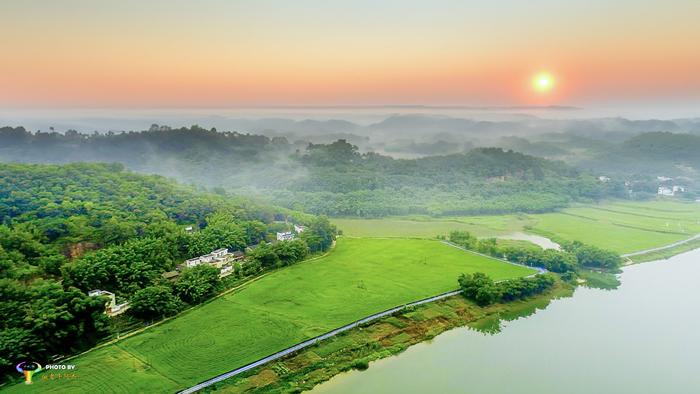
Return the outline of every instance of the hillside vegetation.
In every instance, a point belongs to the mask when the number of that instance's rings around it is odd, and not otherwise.
[[[584,150],[584,154],[574,158],[572,162],[582,168],[611,175],[613,179],[623,177],[632,182],[632,191],[640,195],[649,194],[655,194],[659,183],[657,177],[674,177],[672,184],[686,186],[685,198],[692,199],[699,195],[700,179],[700,135],[663,132],[650,132],[633,136],[618,143],[601,142],[601,146],[591,147]]]
[[[21,128],[0,128],[0,159],[24,162],[63,162],[79,160],[121,163],[133,170],[170,176],[186,182],[227,189],[238,194],[257,195],[277,205],[316,214],[374,217],[404,214],[455,215],[464,214],[496,214],[512,212],[544,212],[563,207],[573,201],[590,201],[608,197],[627,197],[623,182],[619,180],[603,183],[595,177],[564,164],[497,148],[479,148],[463,153],[414,159],[396,159],[371,152],[362,154],[357,147],[342,139],[329,144],[290,143],[284,138],[208,130],[198,127],[174,129],[154,126],[149,131],[85,135],[72,131],[68,133],[31,133]]]
[[[25,359],[48,360],[57,355],[67,355],[93,346],[97,341],[111,333],[110,323],[104,313],[105,298],[87,296],[90,290],[99,289],[114,292],[118,302],[130,300],[136,317],[152,320],[177,313],[187,305],[197,304],[216,294],[222,287],[218,270],[210,266],[186,269],[174,284],[161,276],[185,259],[208,253],[219,247],[237,251],[261,242],[260,250],[253,254],[240,275],[248,275],[298,261],[310,251],[322,251],[331,245],[334,229],[326,221],[305,215],[295,215],[285,209],[262,206],[248,201],[200,192],[157,176],[147,176],[126,172],[121,165],[94,164],[46,165],[0,164],[0,311],[4,317],[0,325],[0,373],[14,377],[13,361]],[[301,238],[276,247],[261,243],[275,237],[273,232],[288,228],[285,223],[274,222],[285,218],[308,225],[310,229]],[[325,239],[317,229],[328,229]]]

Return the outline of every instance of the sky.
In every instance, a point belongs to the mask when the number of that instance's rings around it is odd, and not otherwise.
[[[65,0],[61,1],[3,0],[0,4],[0,108],[105,108],[374,105],[393,104],[506,106],[519,105],[571,105],[575,106],[636,105],[692,106],[700,103],[700,1],[694,0],[600,0],[378,1],[266,1],[205,0],[101,1]],[[533,89],[532,79],[542,71],[551,75],[551,88],[544,92]]]

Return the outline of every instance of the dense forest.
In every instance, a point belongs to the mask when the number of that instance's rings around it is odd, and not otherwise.
[[[139,132],[96,134],[87,135],[72,131],[65,133],[32,133],[20,128],[0,128],[0,159],[7,161],[60,163],[74,161],[118,162],[135,171],[170,176],[182,181],[243,195],[256,196],[276,205],[316,214],[372,217],[401,214],[457,215],[462,214],[494,214],[519,211],[541,212],[563,207],[573,201],[590,201],[608,197],[629,198],[622,178],[603,183],[591,174],[580,171],[561,162],[551,161],[500,148],[476,148],[464,153],[413,159],[397,159],[371,152],[362,153],[357,147],[342,139],[329,144],[312,144],[299,141],[291,143],[283,137],[268,138],[264,136],[209,130],[197,127],[175,129],[154,125],[150,130]]]
[[[642,174],[647,173],[655,175],[674,176],[681,176],[693,180],[697,178],[697,170],[700,166],[700,136],[689,134],[677,134],[666,132],[654,132],[637,135],[621,143],[606,147],[595,152],[591,160],[582,160],[581,164],[587,167],[615,173],[627,173]]]
[[[100,339],[110,334],[110,323],[104,314],[105,298],[87,296],[89,291],[98,289],[113,292],[119,301],[131,301],[129,315],[136,319],[153,320],[174,314],[186,307],[210,298],[223,288],[218,269],[207,265],[185,268],[174,282],[162,276],[184,260],[222,248],[240,252],[252,246],[243,267],[236,268],[236,276],[254,275],[264,270],[295,263],[310,253],[328,250],[335,236],[335,228],[325,219],[251,202],[245,199],[199,191],[159,176],[148,176],[128,172],[119,164],[86,164],[50,165],[0,164],[0,311],[4,318],[0,325],[0,371],[11,372],[11,362],[20,359],[49,359],[93,346]],[[306,225],[308,229],[295,240],[271,244],[276,232],[290,229],[291,223]]]
[[[71,129],[64,133],[52,132],[30,132],[21,127],[14,128],[8,127],[0,128],[0,160],[5,161],[37,163],[106,162],[122,163],[131,170],[144,173],[158,174],[175,178],[183,182],[209,186],[238,185],[253,184],[262,186],[273,185],[278,179],[268,178],[277,172],[279,179],[287,179],[289,174],[284,165],[275,161],[284,158],[294,149],[284,138],[270,138],[260,135],[243,134],[235,132],[220,132],[215,129],[207,130],[197,126],[174,129],[164,126],[153,125],[148,131],[136,132],[104,133],[83,134]],[[251,173],[258,173],[264,170],[268,179],[253,178]]]
[[[647,132],[632,135],[622,134],[607,134],[607,138],[593,138],[589,136],[570,133],[556,133],[533,136],[528,139],[516,137],[503,138],[495,145],[529,154],[564,161],[573,166],[614,179],[623,179],[630,184],[630,190],[638,199],[654,194],[659,185],[657,177],[673,178],[673,183],[689,188],[687,198],[695,198],[700,184],[700,177],[697,172],[700,167],[700,134],[661,132]]]
[[[377,216],[418,213],[435,215],[494,214],[518,211],[529,212],[544,212],[565,206],[572,201],[595,200],[607,197],[628,197],[622,182],[601,183],[598,179],[559,162],[554,162],[498,148],[478,148],[465,153],[416,159],[397,159],[373,153],[360,153],[356,147],[342,140],[330,144],[309,146],[299,159],[311,176],[293,183],[283,191],[274,193],[276,203],[315,213],[355,216]]]

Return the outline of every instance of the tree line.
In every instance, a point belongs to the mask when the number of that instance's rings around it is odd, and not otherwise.
[[[546,274],[538,274],[533,277],[512,279],[499,282],[495,282],[484,273],[477,272],[473,274],[463,274],[457,279],[464,296],[469,299],[474,301],[481,306],[486,306],[495,303],[511,302],[517,300],[540,294],[550,289],[556,281],[552,275]]]
[[[499,246],[494,238],[486,239],[479,239],[465,231],[454,231],[449,234],[449,241],[465,248],[528,266],[543,268],[553,272],[561,273],[574,272],[581,268],[605,269],[611,271],[617,271],[622,264],[622,259],[617,253],[582,243],[578,241],[561,243],[562,250],[534,248],[527,248],[508,246]]]

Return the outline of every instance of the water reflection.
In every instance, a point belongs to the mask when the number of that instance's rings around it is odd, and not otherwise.
[[[494,335],[500,333],[503,329],[506,323],[530,316],[536,313],[537,311],[546,309],[552,301],[559,298],[572,296],[568,292],[566,295],[560,294],[558,297],[544,298],[511,304],[505,309],[496,313],[468,324],[467,327],[482,334]]]
[[[700,275],[700,249],[662,261],[626,267],[620,278],[605,277],[578,288],[573,297],[563,298],[500,313],[467,328],[454,329],[436,337],[432,342],[415,345],[400,355],[372,362],[367,371],[342,374],[314,389],[314,393],[474,393],[507,394],[609,393],[682,394],[698,392],[700,377],[696,370],[700,362],[700,314],[695,313],[700,296],[700,287],[697,279]],[[604,287],[601,282],[618,286],[616,291],[601,291],[593,286]]]

